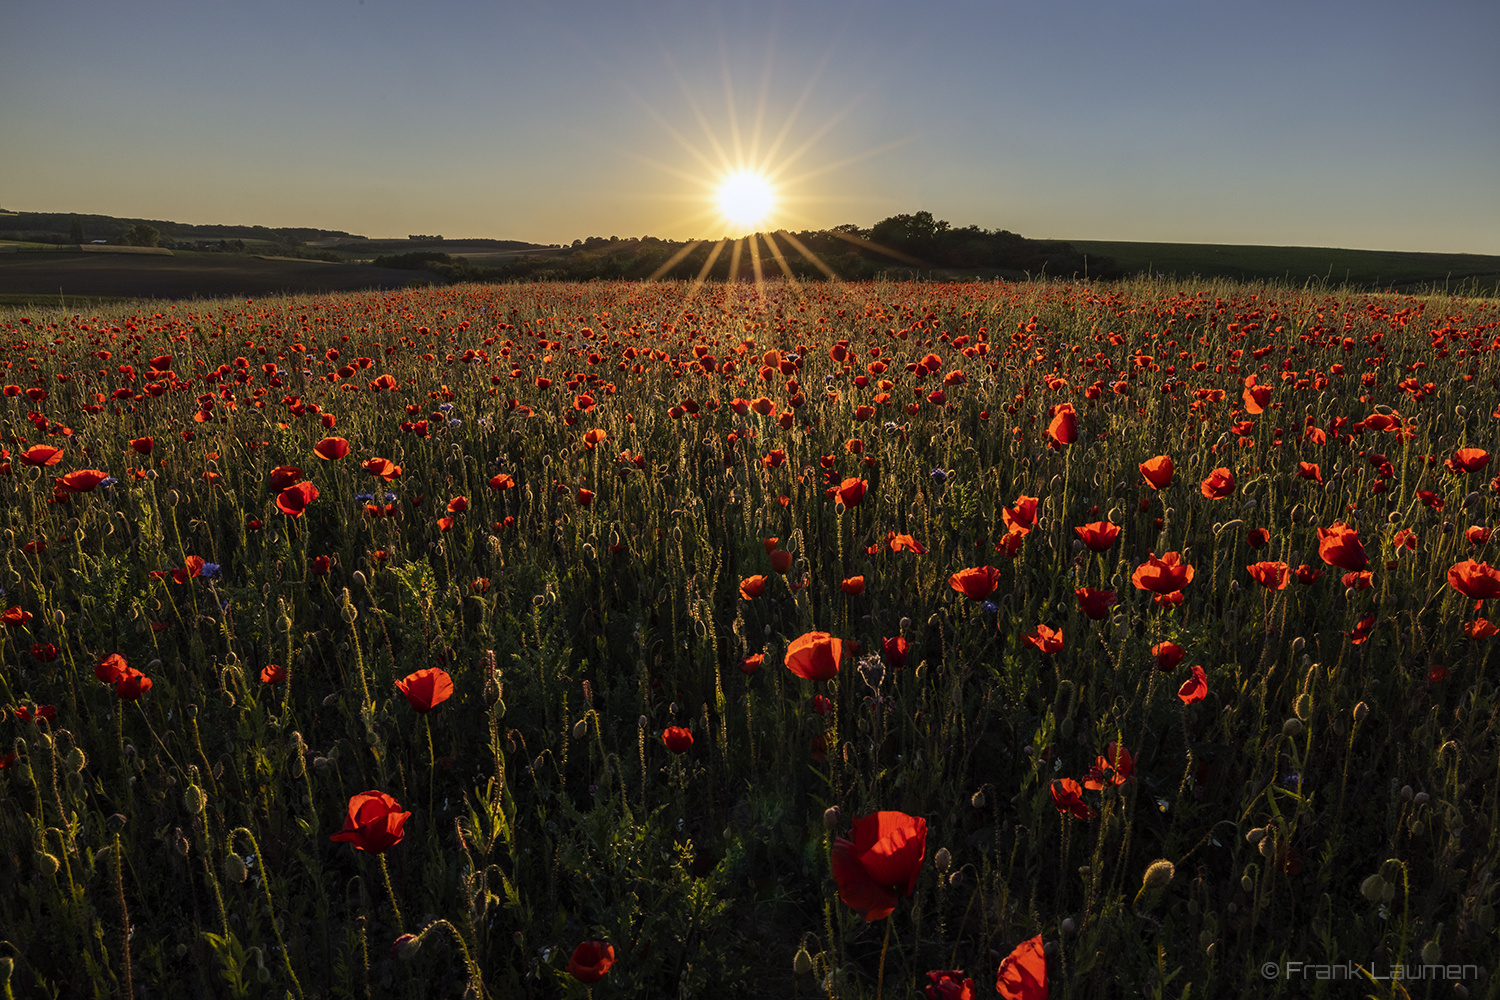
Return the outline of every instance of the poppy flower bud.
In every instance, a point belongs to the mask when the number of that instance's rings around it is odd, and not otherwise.
[[[934,864],[937,870],[941,874],[946,873],[951,866],[952,861],[951,852],[945,847],[939,849],[934,856]]]
[[[587,734],[587,722],[586,718],[580,718],[574,725],[572,731],[572,738],[576,741],[582,741]]]
[[[1381,899],[1386,884],[1379,873],[1368,876],[1361,884],[1360,891],[1364,897],[1373,902]]]
[[[120,813],[110,815],[106,820],[106,828],[109,832],[118,833],[127,825],[127,817]]]
[[[826,832],[832,832],[837,829],[840,821],[840,809],[836,806],[830,806],[825,811],[823,815],[823,824]]]
[[[83,752],[76,746],[69,751],[64,760],[64,762],[69,771],[74,773],[81,772],[86,764],[86,758]]]
[[[41,852],[37,854],[37,861],[38,867],[48,877],[55,875],[58,871],[60,867],[60,862],[58,858],[46,852]]]
[[[805,975],[810,973],[813,967],[812,958],[805,948],[799,948],[794,957],[794,973],[798,975]]]
[[[243,859],[234,854],[229,854],[226,858],[224,864],[224,875],[230,881],[238,883],[244,882],[248,876],[248,868]]]
[[[1171,861],[1160,859],[1151,864],[1144,873],[1142,887],[1142,891],[1158,891],[1165,888],[1171,882],[1175,875],[1175,867]]]
[[[1361,722],[1366,718],[1369,712],[1369,708],[1366,702],[1362,701],[1357,703],[1353,710],[1353,718],[1356,723]]]
[[[62,610],[59,609],[54,612],[54,620],[57,627],[61,628],[64,624],[66,616]]]
[[[987,800],[984,790],[980,789],[975,792],[971,798],[971,807],[977,810],[985,807]]]
[[[390,954],[402,960],[409,960],[414,957],[420,949],[421,939],[414,934],[408,933],[400,936],[393,943],[390,950]]]
[[[1248,831],[1245,838],[1248,843],[1253,846],[1257,845],[1265,838],[1267,831],[1262,826]]]
[[[1287,737],[1292,738],[1299,736],[1303,732],[1304,728],[1302,721],[1294,716],[1289,718],[1284,721],[1282,729],[1282,734]]]

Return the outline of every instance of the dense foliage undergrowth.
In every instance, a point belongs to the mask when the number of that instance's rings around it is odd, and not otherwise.
[[[1494,302],[1225,285],[817,284],[478,285],[322,298],[142,305],[99,315],[2,312],[0,503],[4,628],[0,632],[0,953],[16,996],[295,997],[916,995],[1036,995],[996,976],[1032,943],[1054,997],[1308,995],[1320,962],[1378,996],[1493,994],[1500,747],[1487,599],[1500,593],[1492,556],[1499,314]],[[911,846],[862,862],[876,813]]]

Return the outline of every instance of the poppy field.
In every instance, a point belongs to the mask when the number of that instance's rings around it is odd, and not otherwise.
[[[1500,839],[1500,703],[1495,678],[1500,510],[1500,303],[1484,299],[1374,295],[1317,288],[1139,282],[471,285],[306,297],[0,312],[0,850],[0,987],[6,997],[929,997],[1495,996]]]

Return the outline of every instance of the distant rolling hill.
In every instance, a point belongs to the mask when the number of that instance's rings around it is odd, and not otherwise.
[[[1500,256],[1318,248],[1069,240],[1070,245],[1085,254],[1111,258],[1116,270],[1125,274],[1161,274],[1183,278],[1223,278],[1245,281],[1276,281],[1303,284],[1327,281],[1328,285],[1409,291],[1447,285],[1451,290],[1494,295],[1500,285]]]

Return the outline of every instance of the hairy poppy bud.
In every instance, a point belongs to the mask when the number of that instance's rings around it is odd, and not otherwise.
[[[1373,902],[1380,900],[1386,884],[1378,873],[1369,876],[1361,883],[1360,892],[1364,897]]]
[[[944,847],[939,849],[934,856],[934,863],[935,867],[940,874],[948,871],[952,863],[951,853],[948,848]]]
[[[393,943],[390,950],[391,954],[403,960],[408,960],[415,957],[421,946],[421,939],[410,933],[399,936]]]
[[[572,731],[572,738],[576,741],[582,741],[587,735],[587,718],[580,718],[574,725]]]
[[[86,764],[86,757],[80,749],[75,746],[68,753],[64,759],[64,762],[69,771],[76,773],[82,771]]]
[[[202,813],[206,804],[206,795],[197,784],[190,784],[184,793],[184,806],[191,815],[198,815]]]
[[[225,857],[224,868],[225,877],[230,881],[238,883],[244,882],[248,876],[248,868],[243,859],[235,854],[230,854]]]
[[[117,813],[110,816],[106,819],[106,828],[109,832],[118,833],[124,828],[127,823],[127,819],[123,814]]]
[[[1282,728],[1282,734],[1287,737],[1292,738],[1299,736],[1303,732],[1304,728],[1302,721],[1295,717],[1290,717],[1284,721]]]
[[[823,823],[825,831],[832,832],[838,828],[840,817],[840,809],[836,806],[830,806],[825,811],[823,815]]]
[[[980,789],[975,792],[971,798],[971,807],[977,810],[984,808],[986,804],[986,796],[984,790]]]
[[[1353,718],[1356,723],[1361,722],[1368,716],[1369,708],[1366,702],[1361,701],[1353,708]]]
[[[805,975],[810,973],[813,967],[812,958],[805,948],[799,948],[794,957],[794,973],[798,975]]]
[[[46,876],[50,877],[56,874],[60,868],[60,862],[58,858],[46,852],[38,852],[37,859],[38,866]]]
[[[1175,866],[1169,861],[1162,858],[1150,864],[1143,875],[1142,891],[1158,891],[1165,888],[1172,880],[1175,875]]]

